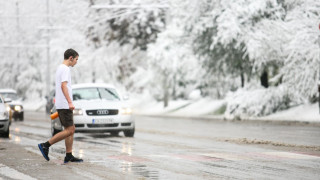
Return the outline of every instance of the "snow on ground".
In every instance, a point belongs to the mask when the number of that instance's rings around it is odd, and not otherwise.
[[[200,99],[196,100],[183,100],[169,101],[168,107],[164,108],[163,106],[163,102],[158,102],[150,98],[145,96],[146,97],[139,98],[135,97],[131,98],[129,102],[132,106],[134,114],[145,115],[177,116],[182,117],[186,117],[201,116],[217,118],[218,117],[223,118],[223,115],[215,114],[217,111],[225,105],[225,100],[215,100],[207,98]],[[320,118],[319,107],[317,103],[315,104],[307,104],[298,106],[263,117],[251,118],[247,118],[250,120],[258,120],[291,121],[301,121],[316,122],[320,122]],[[45,100],[38,100],[36,101],[32,101],[24,102],[24,109],[27,111],[45,111]]]
[[[195,116],[205,116],[206,118],[210,117],[210,116],[214,118],[219,117],[223,117],[223,115],[215,114],[227,103],[223,100],[216,100],[205,98],[206,99],[192,100],[184,100],[170,101],[168,107],[163,108],[163,102],[149,101],[145,101],[146,99],[138,101],[133,99],[132,103],[134,108],[134,114],[155,115],[166,115],[186,117]],[[320,122],[320,118],[319,107],[317,103],[315,104],[306,104],[298,106],[266,116],[262,117],[248,118],[250,120],[260,120],[283,121],[301,121],[316,122]]]
[[[257,119],[266,119],[275,120],[294,121],[303,121],[320,122],[320,116],[318,103],[314,104],[308,104],[302,105],[285,110],[265,117],[259,118]]]
[[[46,99],[37,99],[33,100],[28,100],[23,102],[23,107],[25,111],[45,111],[46,101]]]

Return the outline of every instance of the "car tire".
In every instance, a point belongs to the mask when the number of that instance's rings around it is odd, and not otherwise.
[[[20,121],[24,121],[24,115],[22,115],[24,114],[20,115],[19,119]]]
[[[123,131],[126,138],[127,137],[134,137],[135,129],[136,128],[132,128],[134,129],[128,130]]]
[[[4,132],[3,137],[8,138],[9,138],[10,130],[9,126],[8,125],[8,130]]]
[[[58,133],[62,131],[60,130],[58,130],[54,128],[51,128],[51,133],[52,137]]]

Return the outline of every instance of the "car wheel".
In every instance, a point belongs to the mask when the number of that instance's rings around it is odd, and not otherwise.
[[[61,132],[61,131],[54,128],[51,128],[51,132],[52,136],[53,136],[58,133]]]
[[[112,131],[111,134],[111,136],[118,136],[119,135],[119,131]]]
[[[24,115],[22,115],[24,114],[20,115],[19,120],[22,121],[24,120]]]
[[[126,130],[124,131],[124,135],[127,137],[133,137],[135,132],[135,128],[131,129],[133,130]]]
[[[9,138],[9,136],[10,130],[9,125],[7,131],[4,132],[3,137],[8,138]]]

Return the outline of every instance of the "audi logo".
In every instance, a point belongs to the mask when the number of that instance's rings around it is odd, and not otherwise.
[[[110,112],[107,110],[97,110],[97,114],[99,115],[108,114]]]

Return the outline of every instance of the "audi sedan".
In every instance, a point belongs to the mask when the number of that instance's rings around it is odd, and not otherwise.
[[[108,132],[115,136],[119,134],[122,131],[126,137],[133,137],[135,130],[135,123],[131,114],[131,109],[127,103],[125,98],[123,98],[114,86],[106,84],[97,84],[93,83],[91,84],[78,84],[72,86],[73,96],[73,103],[75,107],[73,112],[74,118],[74,123],[76,128],[75,132],[94,132],[103,133]],[[52,120],[51,127],[52,136],[63,130],[59,118]],[[51,112],[52,113],[56,111],[54,107]]]

